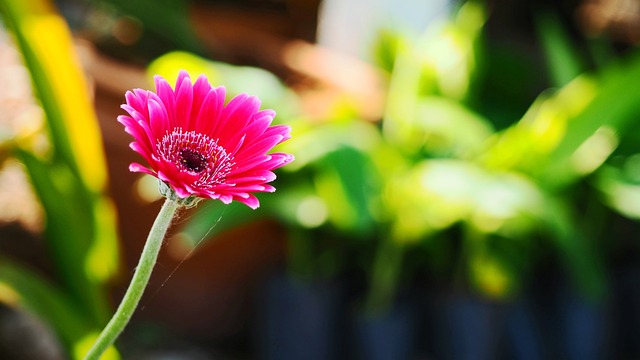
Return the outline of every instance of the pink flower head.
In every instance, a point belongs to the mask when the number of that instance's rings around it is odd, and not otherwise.
[[[290,154],[280,153],[267,154],[274,146],[290,138],[290,127],[282,125],[270,126],[275,114],[274,110],[260,110],[259,98],[245,94],[238,95],[225,105],[225,87],[211,87],[206,77],[202,74],[193,85],[187,71],[180,71],[174,90],[163,77],[155,76],[156,92],[137,89],[126,93],[126,103],[121,106],[129,115],[120,115],[117,120],[125,126],[125,131],[136,139],[129,146],[144,158],[149,166],[133,163],[129,167],[130,171],[147,173],[156,177],[172,190],[171,195],[177,199],[194,199],[203,198],[218,199],[227,205],[234,200],[241,202],[254,209],[259,206],[259,201],[252,193],[276,191],[274,187],[267,184],[277,178],[272,171],[292,161],[294,157]]]

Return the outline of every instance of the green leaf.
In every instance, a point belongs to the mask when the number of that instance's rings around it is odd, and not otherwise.
[[[333,212],[334,221],[360,237],[366,237],[372,234],[375,224],[369,208],[372,194],[378,194],[376,180],[370,168],[370,164],[367,155],[351,147],[343,147],[331,153],[324,159],[325,165],[323,170],[332,174],[338,182],[331,182],[331,187],[324,187],[320,195],[328,199],[329,207]]]
[[[103,323],[106,319],[109,307],[107,303],[104,291],[98,283],[93,281],[87,276],[86,262],[86,255],[93,242],[92,215],[91,202],[87,199],[79,180],[65,164],[49,164],[43,162],[27,151],[18,149],[17,153],[28,171],[35,191],[39,198],[45,212],[47,221],[45,230],[48,239],[47,243],[59,274],[71,295],[81,304],[80,308],[97,325]],[[104,258],[108,263],[113,258]]]
[[[620,168],[610,165],[606,165],[598,171],[593,182],[594,187],[599,190],[603,197],[604,202],[610,207],[622,215],[635,220],[640,220],[640,197],[639,166],[640,155],[629,156],[625,161],[624,167]]]
[[[594,219],[578,221],[568,205],[560,200],[547,199],[546,224],[550,232],[550,239],[558,254],[563,257],[568,270],[580,290],[585,294],[594,299],[601,299],[606,294],[606,284],[601,255],[595,251],[594,240],[597,235],[588,230],[588,222]]]
[[[56,288],[31,270],[5,259],[0,259],[0,301],[14,307],[23,308],[34,314],[54,330],[67,349],[71,349],[83,338],[92,331],[96,331],[95,324],[87,318],[76,302],[61,290]]]
[[[458,102],[442,97],[424,97],[419,104],[416,124],[412,136],[412,140],[423,145],[428,154],[436,156],[447,156],[459,158],[468,158],[483,149],[486,141],[493,133],[493,129],[490,123],[480,115],[472,111]]]
[[[548,12],[542,12],[536,17],[537,29],[545,54],[551,77],[555,86],[564,86],[584,71],[577,49],[572,46],[571,40],[564,29],[558,15]]]
[[[597,77],[597,94],[588,105],[568,122],[565,136],[555,149],[549,156],[550,162],[545,168],[541,176],[551,179],[561,183],[573,180],[558,178],[556,174],[564,172],[568,169],[574,169],[577,173],[575,152],[590,138],[600,130],[609,129],[613,134],[623,133],[631,126],[637,123],[637,114],[640,109],[640,84],[637,80],[640,76],[640,56],[636,54],[623,63],[613,65]]]
[[[46,115],[52,149],[48,161],[41,160],[33,155],[26,149],[17,149],[18,156],[26,166],[33,186],[43,206],[46,216],[47,243],[50,247],[56,268],[64,285],[86,315],[98,324],[106,322],[109,311],[103,287],[104,282],[115,274],[118,262],[115,210],[106,194],[107,170],[98,121],[89,94],[89,88],[79,61],[75,56],[72,36],[63,18],[59,15],[51,2],[46,0],[8,0],[0,2],[0,8],[9,27],[12,31],[31,75],[35,89]]]
[[[373,50],[373,55],[376,65],[385,71],[390,72],[393,70],[397,51],[400,45],[408,42],[408,39],[399,32],[391,28],[382,28],[378,33],[374,41]]]

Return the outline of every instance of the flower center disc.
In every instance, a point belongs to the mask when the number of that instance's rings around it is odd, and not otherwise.
[[[181,128],[176,128],[172,131],[168,132],[158,141],[157,145],[158,155],[162,159],[177,165],[179,171],[184,171],[200,175],[189,185],[196,188],[203,189],[207,189],[225,182],[227,176],[235,165],[232,155],[228,154],[225,148],[219,145],[216,139],[213,139],[206,135],[192,131],[185,131]]]
[[[192,172],[199,173],[203,171],[207,166],[207,162],[205,156],[191,149],[185,148],[180,151],[180,162],[184,165],[186,169]]]

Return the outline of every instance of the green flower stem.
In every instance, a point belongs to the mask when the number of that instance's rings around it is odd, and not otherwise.
[[[85,360],[95,360],[99,359],[109,346],[113,344],[130,320],[146,287],[155,264],[166,233],[177,210],[181,205],[176,201],[167,199],[163,205],[151,229],[141,255],[139,262],[129,286],[117,310],[96,341],[85,357]]]

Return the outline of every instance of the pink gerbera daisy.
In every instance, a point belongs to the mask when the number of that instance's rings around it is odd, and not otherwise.
[[[125,131],[136,139],[129,146],[144,158],[149,166],[133,163],[129,166],[131,171],[151,174],[161,180],[165,195],[188,204],[200,198],[218,199],[227,205],[233,200],[241,202],[254,209],[259,206],[259,200],[252,194],[258,192],[273,192],[276,188],[267,184],[275,179],[274,170],[294,160],[293,155],[282,153],[267,153],[276,145],[290,138],[290,127],[283,125],[270,126],[275,114],[273,110],[260,110],[259,98],[245,94],[238,95],[225,105],[225,87],[211,87],[206,77],[202,74],[193,85],[187,71],[180,71],[174,90],[162,76],[155,76],[156,92],[137,89],[126,92],[126,103],[121,106],[131,116],[121,115],[117,120],[125,126]]]

